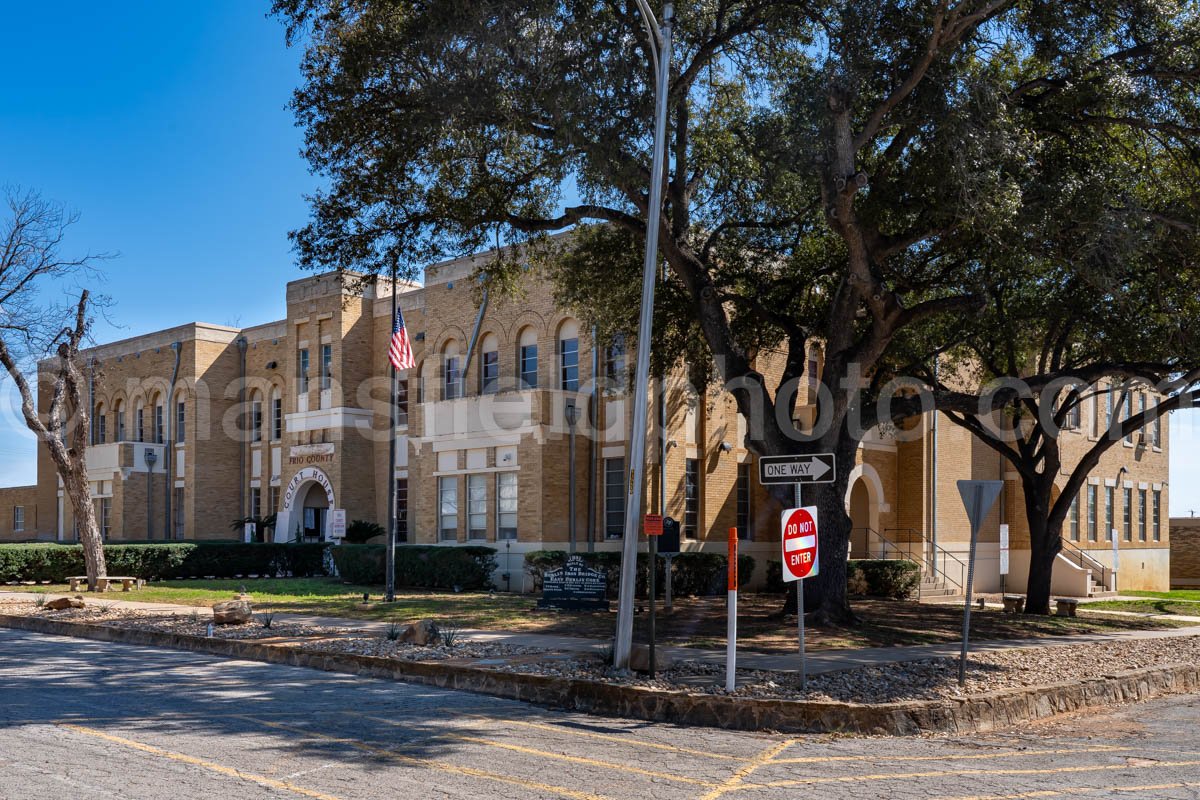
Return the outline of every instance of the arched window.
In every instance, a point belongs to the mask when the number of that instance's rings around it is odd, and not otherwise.
[[[538,348],[536,331],[531,327],[527,327],[521,330],[519,337],[518,362],[518,378],[520,387],[529,389],[538,388]]]
[[[493,334],[489,333],[482,338],[480,348],[480,391],[484,394],[496,393],[499,387],[499,347],[498,338]]]
[[[126,436],[124,404],[119,400],[114,404],[114,411],[115,441],[120,442],[125,441]]]
[[[455,399],[462,396],[462,361],[458,343],[450,339],[443,348],[443,398],[447,400]]]
[[[94,412],[94,439],[93,444],[105,444],[107,441],[107,419],[103,403],[98,403]]]
[[[559,382],[559,388],[565,391],[578,391],[579,385],[579,324],[574,320],[565,320],[560,327],[557,342]]]

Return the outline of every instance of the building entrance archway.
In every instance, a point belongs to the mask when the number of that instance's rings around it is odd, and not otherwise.
[[[327,474],[318,467],[308,467],[298,471],[289,482],[284,492],[275,530],[275,542],[329,540],[332,509],[336,507],[334,490]]]

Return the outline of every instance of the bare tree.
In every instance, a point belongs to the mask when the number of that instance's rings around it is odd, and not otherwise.
[[[80,347],[90,329],[92,301],[89,289],[81,290],[76,301],[66,307],[47,301],[46,296],[55,281],[88,275],[91,263],[101,257],[89,254],[72,260],[59,254],[67,230],[79,217],[34,192],[9,191],[5,193],[9,214],[0,231],[0,361],[20,391],[23,421],[49,451],[72,507],[84,553],[89,588],[95,590],[98,578],[106,574],[103,548],[87,477],[86,454],[91,409],[85,399],[85,378],[80,359]],[[39,413],[37,393],[41,385],[49,389],[49,403],[44,413]]]

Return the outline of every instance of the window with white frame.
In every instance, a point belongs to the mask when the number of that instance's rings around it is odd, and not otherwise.
[[[443,351],[443,399],[447,400],[456,399],[462,397],[462,382],[461,359],[459,348],[456,342],[448,342]]]
[[[309,380],[310,354],[307,348],[298,349],[297,369],[298,392],[302,394],[309,392]]]
[[[186,406],[184,401],[178,401],[176,405],[176,415],[174,437],[175,442],[186,442]]]
[[[443,476],[438,479],[439,511],[439,540],[444,541],[456,541],[458,525],[458,505],[457,476]]]
[[[321,356],[320,369],[320,389],[325,390],[330,389],[332,385],[332,344],[322,344],[320,352]]]
[[[13,513],[13,532],[20,532],[24,531],[25,525],[25,510],[23,506],[14,506]]]
[[[251,487],[250,492],[250,516],[256,518],[262,516],[261,495],[261,489],[258,487]]]
[[[119,403],[115,407],[115,413],[116,441],[121,442],[125,441],[126,430],[125,429],[125,415],[124,406]]]
[[[1138,521],[1139,527],[1139,541],[1145,542],[1147,539],[1147,491],[1144,489],[1139,489],[1139,517]]]
[[[271,437],[272,441],[281,441],[283,430],[283,411],[281,394],[278,388],[273,388],[271,394]]]
[[[468,508],[467,512],[468,530],[468,539],[475,540],[487,540],[487,497],[486,476],[482,474],[474,474],[467,477],[467,494]]]
[[[497,540],[514,540],[518,538],[518,472],[502,472],[497,474]]]
[[[261,399],[256,395],[252,401],[251,406],[251,442],[262,442],[263,418],[263,409]]]
[[[1080,537],[1080,504],[1078,495],[1076,495],[1072,502],[1070,509],[1070,539],[1074,541],[1079,541]]]
[[[396,384],[396,423],[398,427],[407,427],[409,420],[408,378],[399,378]]]
[[[1154,541],[1161,541],[1161,491],[1156,489],[1152,495],[1152,536]]]
[[[480,363],[480,391],[484,394],[489,394],[497,392],[499,388],[499,347],[497,337],[493,334],[488,334],[482,339]]]
[[[107,441],[107,418],[103,406],[99,406],[97,411],[96,422],[96,444],[105,444]]]
[[[558,340],[559,377],[559,388],[565,391],[578,391],[579,385],[579,349],[578,324],[572,320],[567,320],[561,327]]]
[[[1105,519],[1104,540],[1112,541],[1112,532],[1114,528],[1114,520],[1115,488],[1110,486],[1105,486]]]
[[[99,519],[100,531],[103,539],[107,541],[111,536],[111,520],[112,502],[111,498],[100,498]]]
[[[155,444],[164,444],[164,408],[162,402],[160,401],[155,404],[154,410],[153,429],[153,440]]]
[[[520,333],[518,357],[519,382],[520,388],[531,389],[538,388],[538,348],[536,334],[533,328],[527,327]]]
[[[1088,515],[1088,541],[1094,542],[1097,541],[1098,518],[1098,487],[1094,484],[1089,484],[1087,493],[1088,503],[1087,513]]]
[[[604,462],[605,472],[605,538],[622,538],[624,531],[624,522],[626,498],[625,485],[625,465],[624,458],[606,458]]]
[[[1131,390],[1127,390],[1125,397],[1125,419],[1127,420],[1133,417],[1134,413],[1134,394]],[[1134,432],[1132,429],[1124,436],[1125,442],[1130,443],[1134,442]]]
[[[136,410],[135,435],[137,442],[145,442],[145,430],[144,407],[139,404]]]
[[[1133,498],[1133,489],[1130,487],[1125,487],[1123,495],[1124,504],[1123,513],[1123,537],[1125,541],[1132,541]]]

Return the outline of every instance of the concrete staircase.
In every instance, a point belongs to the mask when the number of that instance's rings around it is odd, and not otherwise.
[[[923,571],[919,589],[919,596],[922,600],[961,597],[961,590],[939,577]]]
[[[1096,581],[1090,571],[1087,578],[1087,597],[1099,599],[1118,596],[1118,592],[1109,590],[1100,583]]]

